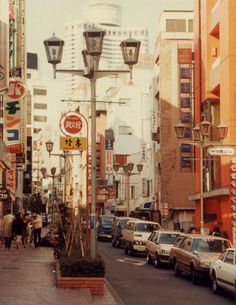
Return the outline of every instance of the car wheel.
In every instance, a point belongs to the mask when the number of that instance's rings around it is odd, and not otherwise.
[[[217,294],[218,293],[220,289],[218,285],[215,272],[213,272],[212,277],[212,289],[214,294]]]
[[[130,245],[128,249],[128,255],[133,256],[134,255],[134,251],[131,245]]]
[[[193,267],[192,269],[191,276],[192,280],[192,284],[196,285],[198,281],[198,276],[196,271]]]
[[[180,271],[177,261],[174,266],[174,273],[176,277],[180,276],[181,274],[181,269]]]
[[[160,261],[158,254],[156,253],[154,261],[154,266],[157,268],[159,268],[161,264]]]
[[[147,250],[146,255],[146,261],[149,265],[150,264],[152,263],[152,259],[149,254]]]

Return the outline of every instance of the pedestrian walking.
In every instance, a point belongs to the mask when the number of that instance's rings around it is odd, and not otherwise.
[[[22,246],[22,240],[24,225],[23,219],[23,215],[19,213],[16,216],[15,220],[13,221],[12,228],[12,232],[14,237],[15,235],[16,241],[15,239],[16,247],[18,250],[21,244]]]
[[[25,248],[26,246],[26,245],[28,242],[29,234],[28,225],[30,221],[30,218],[28,213],[25,213],[23,216],[23,224],[24,222],[23,228],[22,243]]]
[[[35,212],[34,211],[33,216],[32,222],[33,230],[34,244],[35,248],[36,248],[40,246],[41,239],[42,223],[42,219],[41,215]]]
[[[12,236],[13,238],[12,229],[12,224],[15,218],[13,214],[11,214],[11,210],[8,210],[6,215],[3,217],[2,232],[2,236],[4,237],[5,243],[5,248],[9,249],[11,248]]]

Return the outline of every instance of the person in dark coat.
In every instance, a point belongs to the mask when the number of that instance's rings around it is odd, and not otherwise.
[[[3,217],[3,221],[2,236],[4,237],[5,241],[5,247],[6,249],[10,249],[11,248],[12,234],[12,225],[15,218],[14,215],[11,214],[11,210],[8,210],[6,215]]]
[[[12,227],[12,231],[14,235],[16,238],[16,247],[18,250],[21,243],[22,245],[22,237],[24,228],[24,224],[22,216],[23,215],[19,213],[18,215],[17,213],[15,220],[13,222]]]

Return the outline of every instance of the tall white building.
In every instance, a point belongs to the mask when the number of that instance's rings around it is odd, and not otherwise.
[[[81,52],[85,47],[83,32],[93,26],[104,29],[106,33],[103,44],[103,51],[100,60],[99,68],[108,69],[123,69],[124,67],[120,46],[121,41],[131,37],[141,41],[140,56],[139,64],[133,68],[133,86],[128,86],[129,75],[114,77],[108,77],[97,80],[96,92],[97,100],[102,100],[111,101],[111,105],[97,102],[97,114],[104,111],[107,129],[113,129],[115,138],[113,151],[105,151],[106,179],[110,187],[113,182],[113,174],[112,165],[113,155],[122,155],[127,157],[127,162],[143,163],[143,172],[139,175],[132,175],[130,182],[130,208],[133,210],[145,201],[152,201],[153,189],[153,172],[149,169],[152,165],[151,152],[153,150],[150,135],[150,107],[148,89],[151,76],[153,59],[148,53],[149,49],[148,40],[148,29],[144,26],[122,26],[122,10],[121,6],[117,0],[94,0],[85,5],[82,19],[72,22],[66,24],[65,29],[64,65],[68,69],[83,69],[84,65]],[[80,100],[90,100],[90,84],[89,80],[76,76],[67,74],[65,81],[66,88],[65,99]],[[120,204],[119,207],[120,211],[125,211],[127,204],[127,185],[123,175],[117,174],[115,178],[119,186],[119,192],[117,200]],[[75,110],[79,104],[80,112],[88,118],[90,117],[90,102],[77,104],[73,102],[68,102],[66,106],[67,110]],[[86,161],[82,160],[80,164],[74,164],[74,177],[78,176],[78,183],[79,189],[85,188],[85,183],[81,181],[82,173],[78,174],[78,169],[82,168]],[[101,122],[97,126],[97,131],[99,130]],[[81,197],[80,202],[85,201]],[[81,192],[85,194],[85,189]]]
[[[72,22],[66,24],[65,29],[65,52],[64,61],[66,68],[82,69],[84,65],[81,52],[85,47],[83,32],[93,26],[101,28],[106,31],[103,44],[103,50],[100,61],[100,67],[102,66],[108,69],[112,68],[115,69],[123,65],[123,60],[120,48],[121,41],[131,37],[141,41],[141,48],[140,53],[148,53],[148,31],[146,27],[142,26],[122,26],[122,9],[117,0],[95,0],[85,5],[82,19]],[[79,78],[73,75],[68,75],[66,78],[66,98],[76,98],[77,94],[75,92],[82,88],[78,86]]]

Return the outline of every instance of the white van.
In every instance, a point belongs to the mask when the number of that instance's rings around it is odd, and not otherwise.
[[[161,227],[159,223],[150,221],[142,220],[136,219],[138,220],[132,220],[128,221],[123,231],[124,249],[125,253],[131,255],[132,255],[136,252],[141,252],[145,253],[146,249],[146,242],[148,239],[151,233],[155,230],[159,230]]]

